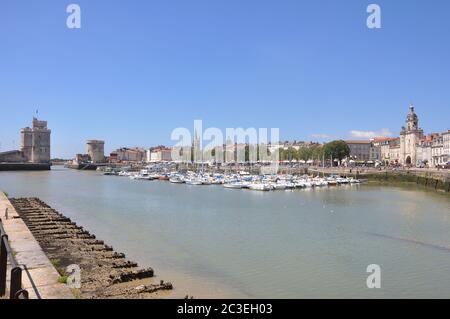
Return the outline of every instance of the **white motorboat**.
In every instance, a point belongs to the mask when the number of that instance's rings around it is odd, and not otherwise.
[[[207,177],[202,177],[204,178],[200,178],[200,180],[202,183],[202,185],[211,185],[212,183],[212,181]]]
[[[197,179],[186,179],[185,182],[187,185],[203,185],[203,182],[201,180]]]
[[[149,173],[148,170],[144,169],[140,171],[139,174],[134,175],[134,178],[132,179],[141,180],[152,180],[152,178]]]
[[[323,180],[316,180],[313,182],[315,187],[321,187],[329,185],[327,184],[329,183]]]
[[[292,189],[296,187],[294,183],[292,182],[286,182],[285,185],[286,185],[286,189]]]
[[[337,180],[336,180],[338,184],[347,184],[349,183],[349,179],[347,178],[337,178]]]
[[[215,185],[219,185],[224,184],[224,183],[223,179],[220,179],[216,178],[212,180],[211,184]]]
[[[272,189],[272,187],[270,185],[262,183],[254,183],[249,185],[249,189],[259,191],[268,191]]]
[[[129,177],[131,175],[130,172],[124,171],[123,170],[119,172],[118,175],[119,176]]]
[[[334,179],[331,179],[327,180],[328,185],[331,186],[335,186],[337,185],[337,181]]]
[[[286,188],[286,184],[282,183],[276,183],[272,184],[272,185],[275,190],[285,190]]]
[[[225,188],[234,189],[241,189],[243,188],[243,184],[240,182],[236,182],[232,183],[227,183],[223,184],[224,189]]]
[[[183,178],[180,176],[174,176],[172,177],[168,180],[172,183],[174,183],[181,184],[185,182]]]
[[[305,188],[309,188],[313,187],[313,184],[309,181],[304,181],[303,184]]]

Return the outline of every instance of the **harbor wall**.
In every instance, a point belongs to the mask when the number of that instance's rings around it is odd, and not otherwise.
[[[360,179],[366,179],[369,181],[373,181],[387,183],[412,183],[430,188],[447,192],[450,192],[450,172],[445,170],[406,170],[387,170],[365,169],[356,169],[340,168],[330,169],[326,168],[324,169],[312,168],[308,170],[309,174],[339,175],[352,177]]]
[[[17,162],[15,163],[23,162],[25,158],[24,153],[24,152],[17,150],[12,150],[14,151],[0,152],[0,162],[13,163]]]
[[[46,170],[50,170],[51,168],[51,164],[37,163],[0,163],[0,171],[31,171]]]
[[[414,174],[407,174],[389,173],[387,172],[383,174],[370,174],[362,175],[370,181],[375,181],[393,183],[399,183],[397,182],[406,183],[413,183],[437,190],[441,190],[446,192],[450,192],[450,183],[448,178],[446,179],[440,176],[431,174],[429,175],[422,176]]]
[[[17,214],[17,218],[30,230],[41,250],[50,260],[56,261],[56,269],[62,276],[67,275],[67,267],[77,266],[80,270],[81,284],[74,292],[76,297],[101,299],[111,298],[123,299],[154,298],[173,289],[173,285],[160,279],[154,279],[154,270],[149,267],[141,268],[136,262],[126,259],[125,254],[116,251],[81,226],[37,198],[9,198],[10,204]]]
[[[60,276],[55,267],[44,252],[36,239],[28,227],[19,215],[14,207],[4,193],[0,189],[0,217],[4,228],[8,236],[8,239],[13,250],[17,261],[23,267],[22,276],[22,288],[28,291],[30,299],[71,299],[74,297],[69,287],[65,284],[59,282]],[[8,269],[9,274],[11,269],[9,264]]]
[[[71,169],[82,170],[96,170],[98,166],[97,164],[87,163],[85,164],[68,164],[67,167]]]

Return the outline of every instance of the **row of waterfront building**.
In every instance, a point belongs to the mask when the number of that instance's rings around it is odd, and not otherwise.
[[[448,165],[450,158],[450,130],[440,133],[425,134],[419,125],[419,120],[413,106],[410,106],[405,125],[401,129],[399,137],[381,137],[368,140],[345,140],[350,150],[350,155],[346,163],[352,162],[372,164],[378,163],[386,165],[395,165],[429,167],[436,167]],[[87,140],[87,154],[77,154],[73,161],[74,164],[90,163],[97,164],[101,163],[158,162],[172,162],[172,149],[162,146],[153,147],[149,149],[138,147],[129,148],[125,147],[115,150],[105,157],[105,142],[101,140]],[[50,140],[51,130],[47,128],[47,122],[33,118],[32,126],[21,129],[21,149],[0,153],[0,163],[32,163],[37,164],[50,163]],[[269,152],[292,148],[298,150],[302,148],[313,148],[321,145],[311,142],[296,142],[286,142],[268,146]],[[233,144],[234,152],[243,145]]]
[[[73,162],[77,164],[87,163],[89,162],[94,164],[109,163],[114,164],[121,163],[166,162],[172,161],[171,149],[163,146],[147,149],[140,147],[123,147],[111,152],[107,158],[104,153],[104,141],[98,140],[89,140],[87,143],[87,154],[77,154]]]
[[[346,159],[345,164],[356,163],[411,166],[426,167],[433,167],[446,166],[450,160],[450,130],[442,133],[433,133],[426,135],[420,127],[418,118],[413,106],[410,106],[406,119],[406,123],[401,129],[399,137],[381,137],[365,140],[345,140],[350,150],[350,156]],[[138,147],[118,149],[110,153],[109,157],[104,157],[104,141],[92,140],[87,143],[89,153],[84,155],[78,154],[75,160],[76,162],[111,163],[148,162],[172,162],[172,149],[163,146],[159,146],[148,149]],[[295,142],[280,143],[276,145],[267,145],[270,152],[291,148],[296,150],[320,146],[320,144],[312,142]],[[233,152],[243,145],[233,144]],[[313,157],[308,163],[315,163]],[[193,146],[196,144],[194,140]]]
[[[384,164],[426,167],[435,167],[447,165],[450,160],[450,130],[440,133],[433,133],[426,135],[419,125],[419,120],[413,106],[410,106],[407,116],[405,126],[402,127],[399,137],[389,137],[375,138],[371,140],[353,141],[346,141],[350,148],[351,157],[363,161],[378,161]]]
[[[433,133],[426,135],[419,125],[419,119],[415,111],[413,106],[410,105],[405,124],[401,129],[399,137],[380,137],[367,140],[349,140],[345,141],[349,147],[350,151],[350,156],[346,162],[351,162],[371,164],[394,165],[426,167],[435,167],[448,165],[450,158],[450,130],[440,133]],[[109,160],[113,162],[129,161],[150,162],[171,161],[171,149],[163,146],[159,146],[148,150],[141,148],[122,148],[111,153]],[[275,151],[281,148],[286,149],[293,148],[297,150],[302,148],[317,147],[319,143],[309,142],[287,142],[269,146],[270,151]]]

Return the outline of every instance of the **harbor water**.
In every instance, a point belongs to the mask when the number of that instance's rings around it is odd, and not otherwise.
[[[157,278],[173,282],[175,288],[171,297],[182,297],[187,294],[200,298],[224,297],[267,298],[450,298],[450,195],[411,186],[351,185],[311,189],[265,192],[225,188],[216,185],[202,186],[175,184],[163,181],[142,181],[116,176],[105,176],[98,172],[76,171],[54,166],[51,171],[29,172],[0,172],[0,189],[7,192],[10,197],[38,197],[113,247],[141,265],[154,267]],[[367,265],[376,264],[381,267],[381,289],[367,289]]]

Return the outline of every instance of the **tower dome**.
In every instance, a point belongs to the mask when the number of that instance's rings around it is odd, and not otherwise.
[[[409,110],[406,121],[406,127],[407,131],[414,131],[419,130],[419,124],[418,117],[414,110],[414,106],[412,104],[409,108]]]

